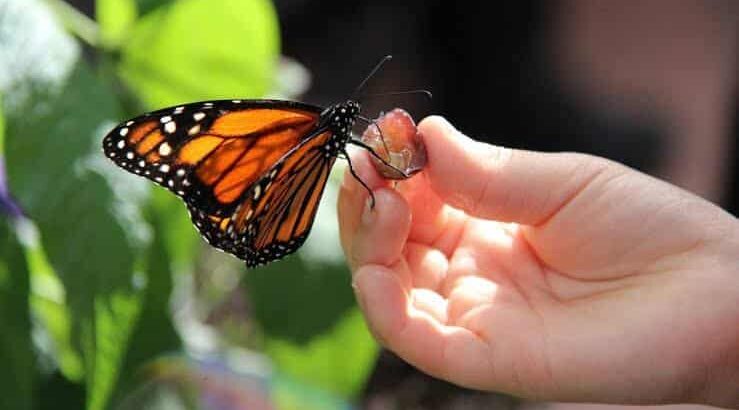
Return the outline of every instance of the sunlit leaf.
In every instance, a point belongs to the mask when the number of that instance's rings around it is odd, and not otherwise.
[[[138,20],[131,31],[130,37],[123,47],[120,73],[125,80],[151,108],[210,98],[261,97],[271,87],[278,56],[278,28],[274,11],[269,0],[223,0],[215,3],[210,0],[181,0],[157,8]]]
[[[163,250],[169,257],[175,274],[191,272],[199,247],[202,242],[191,221],[185,206],[180,199],[163,189],[155,189],[152,196],[152,212],[157,221],[162,239]]]
[[[137,14],[137,6],[135,0],[96,0],[95,8],[96,18],[99,28],[102,44],[106,47],[114,47],[119,45],[125,38],[135,21]]]
[[[319,387],[346,399],[356,398],[373,368],[379,348],[369,333],[359,311],[355,309],[347,314],[334,328],[303,345],[272,338],[266,338],[266,352],[275,363],[277,370],[304,384]]]
[[[30,220],[21,219],[17,225],[17,231],[22,238],[27,262],[30,273],[31,292],[30,296],[31,310],[38,324],[36,343],[41,353],[49,356],[56,364],[60,370],[70,381],[81,382],[84,378],[84,366],[80,351],[76,348],[72,325],[72,315],[66,301],[66,293],[63,285],[51,266],[39,241],[37,228]]]

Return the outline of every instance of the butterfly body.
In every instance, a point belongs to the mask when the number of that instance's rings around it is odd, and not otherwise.
[[[345,152],[347,143],[351,141],[351,131],[360,109],[359,104],[351,100],[325,108],[291,101],[269,100],[220,100],[194,103],[163,109],[131,119],[115,127],[103,140],[103,149],[106,156],[119,166],[135,174],[143,176],[170,190],[183,199],[198,230],[211,245],[245,260],[249,268],[276,260],[297,250],[308,236],[331,168],[337,156]]]

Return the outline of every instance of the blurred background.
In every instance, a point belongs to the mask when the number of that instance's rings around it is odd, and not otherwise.
[[[442,114],[469,136],[492,143],[535,150],[586,152],[611,158],[671,182],[721,205],[736,215],[739,211],[737,152],[737,54],[739,3],[731,0],[527,0],[512,2],[277,0],[0,0],[0,291],[0,409],[351,409],[463,409],[572,408],[576,405],[524,402],[512,397],[463,389],[426,376],[376,345],[355,305],[336,230],[335,201],[343,165],[337,165],[311,237],[297,256],[248,273],[240,261],[209,249],[192,228],[183,206],[173,196],[114,167],[101,157],[100,140],[117,122],[155,108],[213,98],[291,98],[323,106],[344,100],[383,55],[395,56],[369,83],[369,94],[423,88],[434,92],[431,101],[416,95],[374,97],[363,102],[363,114],[372,118],[399,105],[419,120],[429,114]]]

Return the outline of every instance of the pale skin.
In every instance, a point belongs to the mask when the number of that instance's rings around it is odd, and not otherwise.
[[[507,149],[476,142],[460,133],[441,117],[429,117],[419,124],[429,158],[425,170],[394,188],[376,173],[365,152],[353,156],[353,166],[377,198],[371,210],[366,190],[348,174],[344,179],[338,205],[342,244],[351,268],[357,299],[376,338],[385,346],[424,372],[460,385],[541,400],[634,404],[699,403],[739,408],[739,221],[717,206],[665,182],[602,158],[572,153],[548,154]]]

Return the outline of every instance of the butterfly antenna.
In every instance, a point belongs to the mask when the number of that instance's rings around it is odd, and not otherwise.
[[[424,94],[429,100],[433,99],[433,95],[429,90],[421,89],[413,89],[415,90],[410,90],[394,92],[388,92],[373,94],[366,95],[363,97],[376,97],[396,95],[417,94]]]
[[[356,101],[365,85],[384,64],[388,61],[392,59],[392,55],[387,55],[381,59],[371,71],[364,79],[356,88],[352,94],[352,98],[351,99]]]

